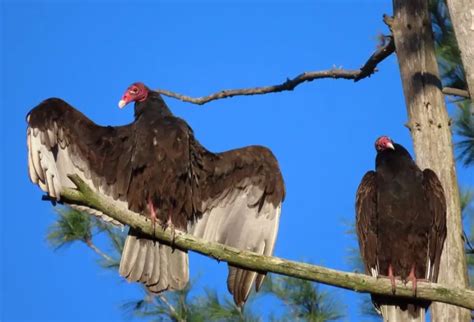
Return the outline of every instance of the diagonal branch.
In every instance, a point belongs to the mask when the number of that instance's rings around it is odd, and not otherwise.
[[[102,257],[106,262],[113,262],[113,258],[112,258],[104,252],[94,244],[91,238],[89,239],[84,240],[84,243],[92,250],[98,255]]]
[[[339,271],[305,263],[286,260],[281,258],[265,256],[216,243],[211,243],[176,230],[173,245],[178,248],[191,250],[220,261],[225,261],[236,266],[262,272],[271,272],[279,274],[322,283],[360,292],[384,295],[392,295],[392,288],[389,279],[377,279],[367,275]],[[68,203],[84,205],[98,210],[123,223],[141,231],[145,235],[152,236],[165,243],[171,244],[174,235],[169,230],[162,230],[160,226],[155,226],[145,217],[125,209],[116,202],[105,198],[101,195],[94,193],[78,176],[70,176],[71,180],[75,183],[78,189],[67,189],[61,193],[62,201]],[[433,283],[418,282],[417,289],[417,298],[447,303],[474,310],[474,291],[460,288],[455,288]],[[413,298],[412,287],[396,281],[396,295],[400,297]]]
[[[360,72],[358,76],[353,80],[356,82],[362,79],[371,75],[376,71],[376,67],[378,63],[382,61],[389,56],[395,51],[395,47],[394,40],[392,36],[387,36],[385,40],[385,44],[381,46],[372,54],[364,65],[360,68]]]

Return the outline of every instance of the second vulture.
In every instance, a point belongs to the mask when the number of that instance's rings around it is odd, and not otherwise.
[[[120,202],[122,206],[158,222],[192,234],[203,239],[266,255],[273,254],[279,223],[281,205],[285,192],[282,176],[277,161],[269,149],[259,146],[252,146],[221,153],[213,153],[204,148],[195,138],[192,130],[184,120],[174,117],[159,94],[150,90],[143,83],[134,83],[127,89],[119,103],[120,108],[135,101],[135,121],[127,126],[98,126],[63,100],[55,98],[45,100],[31,111],[27,117],[28,166],[30,179],[52,198],[60,200],[62,189],[75,187],[67,176],[75,173],[97,192]],[[167,290],[179,290],[185,287],[189,279],[188,258],[187,252],[172,248],[131,229],[125,243],[120,264],[119,273],[130,281],[142,282],[152,292],[157,293]],[[236,304],[242,306],[245,302],[254,283],[258,291],[265,276],[256,272],[229,266],[227,284]],[[85,209],[107,220],[112,220],[96,210]]]
[[[375,146],[377,151],[376,162],[376,171],[367,172],[360,183],[356,198],[356,227],[360,249],[366,272],[375,277],[382,275],[388,276],[395,291],[395,278],[400,277],[404,282],[411,280],[414,293],[416,293],[417,279],[426,279],[433,282],[437,281],[442,250],[446,235],[446,200],[441,183],[434,171],[430,169],[421,170],[404,147],[395,143],[387,136],[382,136],[376,140]],[[426,301],[396,298],[373,294],[372,299],[376,307],[381,313],[385,321],[425,321],[425,311],[430,303]]]

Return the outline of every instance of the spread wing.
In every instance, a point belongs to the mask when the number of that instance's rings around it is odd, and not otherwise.
[[[376,196],[376,173],[373,171],[369,171],[364,176],[358,188],[356,195],[356,228],[361,254],[367,273],[377,277],[378,274],[377,247],[377,226],[376,221],[377,217]]]
[[[244,250],[272,256],[278,230],[281,205],[285,194],[283,180],[277,162],[272,153],[266,148],[254,146],[218,154],[204,153],[196,174],[199,178],[199,187],[201,203],[200,211],[203,215],[190,224],[189,231],[194,235],[209,241],[221,243]],[[264,274],[229,266],[229,273],[227,283],[237,305],[242,306],[247,299],[254,281],[258,292],[264,278]]]
[[[429,207],[433,217],[432,223],[430,223],[431,229],[429,236],[429,244],[428,249],[429,263],[427,271],[429,280],[436,282],[438,277],[441,254],[446,236],[446,200],[443,187],[435,172],[430,169],[425,169],[423,172],[423,186]]]
[[[103,127],[97,125],[67,103],[60,99],[52,98],[42,102],[29,113],[27,117],[28,126],[27,131],[28,159],[28,166],[30,179],[52,198],[59,200],[61,191],[68,187],[75,187],[67,176],[71,174],[77,174],[91,187],[109,197],[122,201],[126,208],[126,194],[131,175],[130,158],[133,146],[130,126],[114,127]],[[77,206],[81,210],[86,210],[99,216],[103,219],[119,224],[112,219],[96,211]]]

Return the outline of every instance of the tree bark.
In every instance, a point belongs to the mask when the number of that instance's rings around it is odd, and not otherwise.
[[[474,0],[446,0],[447,4],[459,49],[461,53],[461,58],[471,99],[474,97]]]
[[[154,237],[164,243],[171,244],[178,249],[191,250],[220,261],[225,261],[236,266],[262,272],[269,272],[322,283],[360,292],[387,295],[393,295],[391,281],[385,278],[375,278],[368,275],[338,271],[314,265],[287,260],[275,257],[265,256],[216,243],[211,243],[180,231],[171,234],[169,229],[165,230],[159,225],[154,226],[148,218],[123,208],[118,202],[94,192],[77,176],[70,176],[71,180],[76,184],[79,190],[69,189],[61,192],[61,200],[69,204],[81,205],[98,210],[121,223],[141,232],[145,235]],[[474,309],[474,291],[466,289],[449,287],[437,284],[418,281],[416,298],[447,303],[464,307],[470,309]],[[413,298],[413,290],[410,282],[406,285],[397,279],[395,296]]]
[[[390,24],[394,38],[409,120],[407,125],[411,131],[417,163],[421,169],[430,168],[436,172],[442,183],[447,199],[447,236],[442,255],[440,271],[438,281],[443,284],[456,286],[462,288],[467,287],[467,270],[462,238],[462,229],[459,194],[455,168],[450,121],[446,108],[439,75],[438,67],[435,55],[433,38],[427,0],[393,0],[394,17]],[[450,321],[471,321],[470,311],[453,306],[434,303],[432,307],[432,320],[441,322]]]

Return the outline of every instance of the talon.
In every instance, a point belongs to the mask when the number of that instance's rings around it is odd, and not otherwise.
[[[167,224],[166,223],[167,227],[171,230],[171,246],[173,249],[174,251],[175,247],[175,240],[176,234],[175,227],[171,220],[171,217],[169,217]]]

